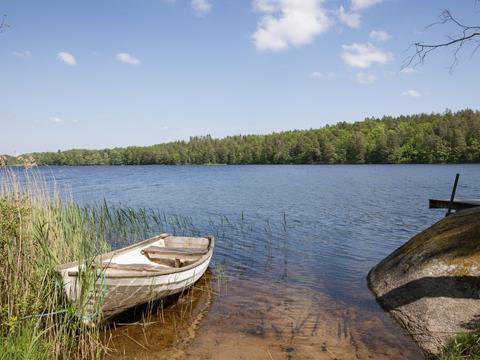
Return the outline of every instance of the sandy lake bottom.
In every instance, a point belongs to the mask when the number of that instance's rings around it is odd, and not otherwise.
[[[169,299],[163,304],[155,304],[152,315],[145,319],[142,314],[143,308],[128,312],[116,320],[105,333],[110,350],[109,359],[331,359],[423,359],[422,355],[416,346],[388,316],[380,311],[370,312],[349,307],[319,292],[291,285],[265,283],[261,281],[248,281],[232,278],[217,279],[209,272],[189,291]]]

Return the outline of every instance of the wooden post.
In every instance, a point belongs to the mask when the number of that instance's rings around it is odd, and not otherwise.
[[[449,204],[447,212],[445,216],[447,217],[448,216],[451,214],[452,207],[454,200],[457,187],[460,174],[458,173],[457,172],[455,179],[453,187]]]

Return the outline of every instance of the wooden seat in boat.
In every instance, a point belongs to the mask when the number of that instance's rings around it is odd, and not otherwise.
[[[208,249],[202,248],[175,248],[171,247],[149,246],[149,247],[142,249],[141,253],[145,256],[151,261],[159,264],[177,268],[183,267],[192,264],[203,256],[208,253]]]
[[[204,255],[208,252],[208,248],[182,248],[166,247],[154,246],[150,246],[140,251],[144,254],[161,254],[175,256],[199,256]]]

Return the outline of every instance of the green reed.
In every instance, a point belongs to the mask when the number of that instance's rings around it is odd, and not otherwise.
[[[62,286],[62,280],[56,270],[57,266],[63,262],[76,261],[87,264],[99,253],[108,248],[104,238],[94,231],[92,220],[80,207],[71,202],[62,202],[54,190],[52,195],[47,188],[38,182],[38,174],[26,173],[25,182],[21,184],[12,171],[2,170],[0,201],[0,271],[0,359],[89,358],[97,357],[98,349],[98,330],[87,328],[81,320],[81,316],[88,301],[87,297],[97,296],[96,292],[87,292],[95,286],[95,273],[87,270],[82,278],[85,294],[77,303],[71,304],[66,301]]]
[[[142,209],[122,208],[109,208],[106,203],[95,206],[79,206],[66,194],[62,194],[55,185],[49,187],[36,170],[25,170],[21,182],[12,170],[2,168],[0,175],[0,359],[81,359],[100,358],[107,349],[101,343],[99,326],[94,326],[102,320],[96,315],[89,326],[81,320],[88,316],[102,313],[98,309],[91,309],[89,303],[101,307],[103,294],[99,281],[99,275],[92,265],[98,255],[114,248],[118,248],[163,231],[167,228],[183,232],[191,232],[191,220],[178,217],[168,217],[157,212]],[[82,291],[76,302],[70,304],[66,299],[61,278],[56,270],[58,265],[76,260],[80,265],[79,279]]]

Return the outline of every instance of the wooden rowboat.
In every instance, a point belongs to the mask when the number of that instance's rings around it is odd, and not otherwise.
[[[87,322],[95,315],[101,315],[101,319],[106,319],[137,305],[161,299],[165,297],[182,291],[193,285],[205,272],[213,255],[214,245],[214,238],[210,236],[201,238],[173,236],[168,234],[163,234],[121,249],[104,254],[95,259],[91,266],[94,276],[95,290],[82,291],[82,284],[86,284],[85,279],[86,265],[81,265],[77,262],[64,264],[57,268],[63,279],[65,292],[69,300],[73,302],[82,302],[86,293],[97,292],[96,296],[87,296],[86,310],[82,315]],[[101,306],[98,306],[98,299],[101,299]]]

